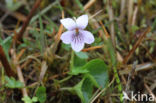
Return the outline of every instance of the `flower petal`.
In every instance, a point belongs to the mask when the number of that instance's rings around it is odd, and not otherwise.
[[[70,44],[72,40],[72,35],[75,34],[75,31],[67,31],[63,33],[60,38],[63,42],[63,43],[67,44]]]
[[[79,31],[84,37],[84,42],[88,44],[89,44],[93,43],[95,39],[94,38],[93,34],[91,32],[83,30],[79,30]]]
[[[78,34],[74,33],[76,34],[72,35],[72,39],[71,44],[73,50],[77,52],[81,51],[84,47],[84,38],[82,34],[80,33]]]
[[[85,29],[88,24],[88,15],[83,15],[79,17],[78,17],[76,21],[77,25],[79,29]]]
[[[72,29],[76,28],[76,23],[73,19],[69,18],[64,18],[66,19],[61,19],[60,21],[66,29],[70,30],[74,30]]]
[[[84,47],[84,42],[80,42],[76,43],[75,42],[71,42],[72,49],[77,52],[80,52]]]

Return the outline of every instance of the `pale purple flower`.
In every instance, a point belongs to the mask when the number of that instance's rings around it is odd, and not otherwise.
[[[68,31],[64,32],[61,36],[61,41],[62,39],[63,43],[67,44],[71,44],[72,49],[77,52],[81,51],[84,47],[85,42],[86,44],[90,44],[94,42],[94,37],[92,33],[88,31],[84,30],[88,24],[88,17],[87,15],[83,15],[79,17],[74,21],[73,19],[69,18],[61,19],[60,21]]]

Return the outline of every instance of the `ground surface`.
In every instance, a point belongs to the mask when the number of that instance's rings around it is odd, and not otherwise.
[[[0,103],[33,103],[37,102],[44,103],[124,103],[154,103],[156,100],[156,47],[156,0],[35,0],[0,0],[0,78]],[[89,18],[89,25],[84,29],[93,33],[95,39],[94,43],[85,45],[84,49],[80,52],[77,53],[72,50],[71,46],[63,43],[60,39],[61,34],[66,31],[67,31],[60,22],[60,19],[78,17],[85,14],[87,14]],[[123,95],[123,90],[131,100],[127,101],[122,99]],[[132,99],[132,93],[137,95],[135,99]],[[142,97],[140,96],[144,93],[146,96]]]

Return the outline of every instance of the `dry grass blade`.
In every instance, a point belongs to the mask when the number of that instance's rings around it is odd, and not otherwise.
[[[56,36],[55,42],[53,46],[53,53],[55,53],[59,42],[60,42],[60,38],[63,30],[63,25],[61,24],[59,28],[59,30]]]
[[[18,54],[16,58],[17,58],[17,61],[19,61],[19,60],[24,53],[26,49],[25,48],[21,50],[19,54]]]
[[[103,45],[99,46],[96,46],[88,48],[83,49],[82,51],[85,52],[93,50],[98,49],[103,47]]]
[[[39,78],[40,83],[43,79],[48,67],[45,60],[44,62],[43,60],[41,70]]]
[[[102,22],[101,20],[100,23],[104,31],[104,33],[106,37],[107,40],[110,36],[105,27],[103,23]]]
[[[156,64],[154,63],[149,62],[145,63],[136,65],[135,73],[136,72],[143,71],[151,69],[156,66]],[[119,72],[120,75],[129,74],[132,68],[132,65],[129,65],[123,68],[127,68],[123,70],[121,70]]]
[[[125,10],[126,4],[125,6],[126,0],[121,0],[121,4],[119,5],[121,5],[120,12],[120,20],[124,20],[123,19],[125,15]]]
[[[129,0],[127,6],[128,4],[128,13],[127,11],[128,15],[128,25],[131,25],[132,21],[131,23],[132,19],[133,11],[133,7],[134,3],[133,5],[134,1],[133,0]]]
[[[53,62],[55,53],[57,49],[57,47],[60,41],[60,37],[63,31],[63,25],[61,24],[59,28],[59,30],[56,36],[54,44],[53,44],[48,48],[47,49],[44,54],[46,59],[49,63],[52,63]],[[64,11],[62,11],[62,18],[64,18]]]
[[[20,65],[18,65],[18,61],[17,60],[15,51],[12,49],[10,50],[13,57],[13,61],[16,68],[18,77],[21,83],[22,82],[24,85],[25,87],[25,83],[22,71],[20,67]],[[21,90],[22,90],[23,97],[26,96],[28,96],[28,93],[26,88],[22,88]],[[19,59],[19,58],[18,57],[18,59]]]
[[[107,0],[107,6],[108,10],[109,20],[111,22],[110,27],[110,31],[112,43],[115,49],[116,42],[115,44],[115,36],[114,25],[113,21],[114,19],[114,15],[112,5],[112,1],[111,0]]]
[[[97,0],[91,0],[84,6],[84,10],[86,10],[92,6],[96,1]]]
[[[136,24],[136,20],[138,11],[138,6],[135,6],[135,7],[132,19],[132,25],[135,25]]]
[[[15,67],[17,68],[17,71],[18,77],[21,83],[22,82],[24,85],[25,87],[25,84],[23,74],[21,70],[20,66]],[[24,96],[28,96],[27,89],[26,88],[22,88],[23,97]]]
[[[124,58],[123,64],[126,64],[136,49],[140,44],[146,35],[146,34],[150,32],[151,28],[152,27],[148,27],[145,31],[141,33],[141,35],[133,47],[130,51],[128,55]]]

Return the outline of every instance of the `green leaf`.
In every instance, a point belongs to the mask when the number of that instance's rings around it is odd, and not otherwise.
[[[12,42],[12,38],[13,37],[9,36],[4,40],[3,39],[1,43],[0,41],[0,43],[2,46],[6,55],[8,60],[10,60],[9,53],[8,53]]]
[[[85,52],[78,52],[74,53],[77,54],[75,55],[82,59],[88,59],[88,54]]]
[[[74,85],[74,90],[80,98],[82,102],[83,103],[89,103],[90,98],[91,99],[93,92],[93,84],[91,80],[89,79],[91,78],[86,78],[82,79],[75,87]]]
[[[83,103],[89,103],[90,100],[93,94],[93,88],[94,86],[99,87],[105,88],[107,86],[108,80],[108,68],[104,62],[104,61],[99,59],[95,59],[91,61],[86,64],[82,67],[76,68],[73,69],[72,73],[79,73],[81,72],[84,71],[84,77],[83,78],[73,89],[80,98]],[[88,70],[86,71],[83,70]]]
[[[91,80],[89,79],[91,78],[86,78],[83,82],[82,87],[82,91],[84,99],[84,103],[89,103],[90,100],[93,94],[93,84]]]
[[[136,25],[134,25],[131,27],[132,33],[134,33],[140,28]]]
[[[75,55],[74,58],[73,62],[74,60],[74,64],[70,72],[71,75],[77,75],[81,73],[87,73],[88,71],[82,68],[86,63],[86,59],[83,59]]]
[[[101,38],[96,38],[95,36],[95,42],[91,44],[93,45],[91,46],[96,46],[103,45],[103,40],[102,42]]]
[[[37,97],[33,97],[32,99],[28,96],[24,96],[22,99],[23,102],[24,100],[24,103],[31,103],[39,101],[38,100],[38,98]]]
[[[85,65],[86,63],[86,59],[81,59],[80,57],[76,56],[74,56],[74,67],[81,67]]]
[[[74,75],[82,74],[86,73],[90,72],[89,71],[83,68],[79,67],[72,69],[71,73],[70,71],[69,74]]]
[[[7,8],[12,11],[14,11],[18,9],[22,4],[20,1],[17,2],[13,0],[5,0]]]
[[[62,43],[61,46],[63,48],[68,51],[70,51],[71,47],[71,45],[70,44],[66,44]]]
[[[52,34],[54,30],[52,25],[48,24],[46,25],[46,29],[43,31],[49,34]]]
[[[46,94],[46,88],[44,86],[40,86],[37,90],[36,95],[37,96],[40,103],[44,103],[46,100],[47,95]]]
[[[22,82],[18,81],[16,81],[13,77],[9,78],[8,76],[5,76],[5,80],[7,83],[5,85],[6,87],[11,88],[23,88],[24,86],[24,84]]]
[[[22,101],[24,101],[24,103],[32,103],[32,101],[30,97],[26,96],[22,98]]]
[[[37,97],[33,97],[32,100],[32,102],[37,102],[38,100],[38,98]]]
[[[90,72],[86,74],[85,75],[91,79],[94,84],[95,85],[99,87],[105,88],[108,82],[108,68],[104,62],[104,61],[99,59],[96,59],[92,60],[86,64],[83,68],[88,70]]]
[[[81,90],[81,89],[84,79],[82,80],[75,86],[73,87],[75,88],[73,88],[76,93],[80,98],[83,102],[84,100],[83,94]]]

